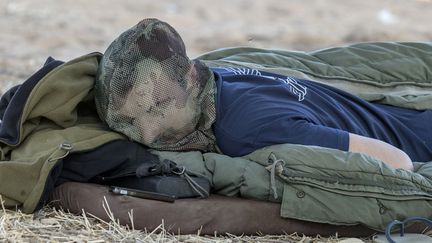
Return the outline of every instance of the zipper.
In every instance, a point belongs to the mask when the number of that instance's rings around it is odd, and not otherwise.
[[[103,181],[108,181],[119,178],[129,176],[136,176],[136,172],[134,171],[130,172],[126,172],[121,174],[118,174],[114,176],[101,177],[99,178]]]

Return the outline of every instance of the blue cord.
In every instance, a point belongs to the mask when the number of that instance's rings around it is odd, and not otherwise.
[[[411,217],[402,221],[396,220],[394,220],[388,224],[385,231],[386,239],[387,239],[389,243],[396,243],[391,237],[391,231],[392,229],[395,225],[399,225],[400,227],[400,236],[403,237],[405,232],[405,225],[410,222],[415,221],[421,221],[424,223],[432,226],[432,220],[427,219],[422,217]]]

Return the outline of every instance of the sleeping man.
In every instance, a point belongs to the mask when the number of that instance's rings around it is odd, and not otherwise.
[[[95,88],[96,105],[100,116],[112,129],[120,132],[132,139],[155,149],[181,151],[192,150],[217,151],[230,156],[242,156],[266,146],[286,143],[319,146],[370,155],[394,167],[409,170],[413,169],[412,161],[432,161],[432,110],[414,110],[369,102],[344,91],[319,83],[275,74],[253,69],[228,67],[209,68],[198,60],[191,60],[187,57],[184,44],[178,33],[167,23],[154,19],[145,19],[119,36],[108,48],[101,61]]]

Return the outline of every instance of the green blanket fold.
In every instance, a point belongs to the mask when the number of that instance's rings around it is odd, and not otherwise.
[[[432,163],[415,163],[416,172],[412,172],[393,168],[384,163],[366,155],[319,147],[288,144],[267,147],[240,158],[232,158],[221,154],[209,153],[202,154],[198,153],[154,152],[163,158],[170,159],[181,165],[185,166],[191,172],[205,176],[211,181],[215,193],[224,195],[257,199],[270,201],[281,202],[281,216],[309,221],[342,225],[351,225],[362,224],[377,230],[384,230],[388,223],[395,219],[402,219],[415,216],[432,217]]]
[[[251,48],[234,48],[217,50],[197,57],[211,67],[226,66],[248,67],[270,72],[321,82],[349,92],[369,101],[376,101],[385,104],[421,110],[432,108],[432,43],[399,43],[384,42],[380,43],[363,43],[342,47],[325,49],[307,53],[281,50],[274,50]]]

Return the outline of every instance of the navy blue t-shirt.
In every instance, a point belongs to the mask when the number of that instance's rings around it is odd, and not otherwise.
[[[224,154],[232,156],[242,156],[262,147],[277,144],[287,143],[320,146],[348,151],[349,141],[348,132],[381,140],[393,145],[406,152],[413,161],[432,161],[432,110],[420,111],[368,102],[358,97],[338,89],[312,81],[283,76],[252,69],[238,68],[212,68],[216,78],[217,92],[216,106],[217,112],[214,130],[218,145]]]

